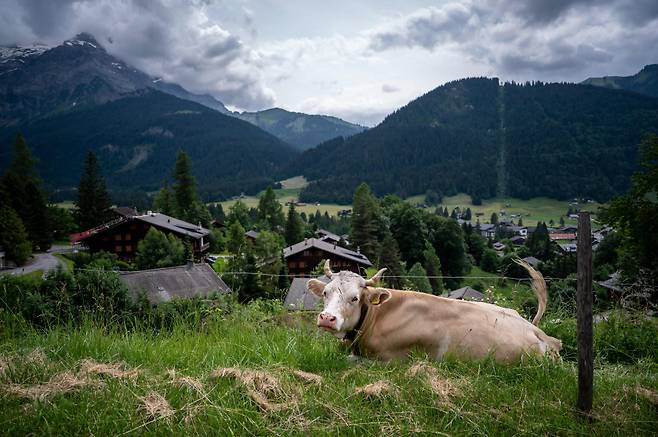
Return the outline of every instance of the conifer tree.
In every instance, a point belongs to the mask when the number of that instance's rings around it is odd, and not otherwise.
[[[409,280],[411,283],[413,290],[428,293],[432,293],[433,291],[432,287],[427,277],[427,273],[423,267],[420,263],[415,263],[408,272]]]
[[[430,242],[426,242],[423,254],[424,261],[423,265],[429,280],[433,294],[440,295],[443,291],[443,282],[441,276],[443,275],[440,260]]]
[[[491,214],[490,223],[496,225],[498,224],[498,216],[495,212]]]
[[[0,208],[0,246],[4,248],[7,259],[12,260],[18,265],[23,265],[30,256],[32,247],[31,243],[28,239],[28,235],[19,216],[6,202]]]
[[[285,220],[281,204],[277,199],[272,187],[268,187],[259,200],[258,209],[258,220],[262,226],[271,231],[279,231],[280,228],[283,228]]]
[[[17,213],[23,224],[34,247],[46,251],[52,245],[52,234],[48,212],[46,198],[41,187],[41,181],[36,169],[36,162],[22,135],[18,134],[15,141],[13,160],[2,179],[2,183],[8,204]]]
[[[304,237],[304,227],[303,223],[296,210],[294,203],[291,202],[288,211],[286,223],[285,228],[285,236],[286,244],[289,246],[301,241]]]
[[[354,193],[353,202],[353,212],[351,222],[351,231],[350,238],[353,246],[360,249],[369,259],[374,259],[378,252],[379,246],[378,239],[379,223],[378,223],[380,212],[378,203],[372,194],[369,187],[366,183],[361,183]]]
[[[75,203],[74,218],[81,230],[87,230],[109,221],[113,218],[110,198],[95,154],[91,151],[86,155],[83,173],[81,177],[78,192],[78,198]]]
[[[181,219],[185,219],[193,207],[193,204],[198,201],[196,190],[196,181],[192,173],[191,164],[189,157],[183,150],[179,150],[177,156],[173,176],[175,181],[174,188],[174,195],[178,211],[177,212]]]
[[[154,210],[166,215],[173,216],[177,215],[177,209],[176,200],[174,194],[171,189],[167,181],[161,189],[156,196],[154,200],[153,206]]]
[[[390,285],[391,287],[400,289],[404,287],[406,283],[405,279],[401,276],[405,276],[405,269],[400,257],[400,252],[396,241],[390,234],[386,236],[382,242],[379,255],[379,267],[388,269],[385,275],[386,283]]]

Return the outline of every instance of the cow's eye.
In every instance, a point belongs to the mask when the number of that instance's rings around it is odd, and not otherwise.
[[[357,302],[358,300],[358,296],[357,298],[356,296],[351,299],[352,302]]]
[[[325,298],[327,294],[326,291],[323,291],[323,295]]]

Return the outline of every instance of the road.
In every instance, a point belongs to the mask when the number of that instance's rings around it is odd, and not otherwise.
[[[6,274],[19,275],[26,274],[41,270],[45,273],[45,272],[56,269],[61,264],[64,268],[64,263],[58,258],[54,256],[54,253],[59,253],[66,252],[71,250],[70,246],[53,246],[47,253],[34,253],[32,259],[23,266],[14,269],[4,270],[0,272],[0,274]]]

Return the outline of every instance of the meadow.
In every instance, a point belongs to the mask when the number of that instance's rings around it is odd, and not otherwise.
[[[407,435],[654,435],[658,425],[658,362],[648,355],[617,363],[602,352],[596,360],[594,409],[590,417],[582,418],[575,410],[577,371],[574,361],[529,360],[508,367],[489,360],[474,363],[449,360],[434,364],[418,353],[406,362],[386,363],[348,359],[348,351],[333,337],[314,328],[313,314],[287,313],[273,301],[260,301],[247,305],[216,306],[190,317],[176,317],[167,327],[156,327],[146,322],[110,325],[88,318],[79,326],[34,327],[4,313],[0,333],[0,424],[5,435],[117,435],[134,434],[157,435]],[[548,320],[545,329],[555,328],[555,321]],[[597,334],[597,345],[606,340]]]

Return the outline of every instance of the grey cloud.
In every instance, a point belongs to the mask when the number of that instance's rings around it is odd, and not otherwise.
[[[390,84],[383,84],[381,88],[382,92],[387,93],[394,93],[400,90],[400,88]]]

